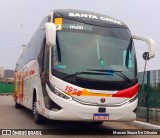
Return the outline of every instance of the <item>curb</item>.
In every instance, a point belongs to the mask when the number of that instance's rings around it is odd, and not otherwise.
[[[0,96],[4,96],[13,95],[13,93],[0,93]]]
[[[137,121],[132,121],[134,122],[129,122],[129,125],[131,125],[144,128],[147,129],[160,129],[160,126],[159,125],[155,125],[148,123]]]

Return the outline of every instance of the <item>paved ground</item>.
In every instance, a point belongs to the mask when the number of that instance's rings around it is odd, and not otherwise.
[[[57,133],[55,133],[54,137],[78,137],[78,138],[83,137],[96,137],[98,138],[105,137],[107,136],[105,135],[101,135],[100,132],[105,130],[106,131],[111,131],[114,129],[143,129],[143,126],[131,125],[131,123],[115,122],[107,122],[100,126],[90,125],[92,124],[86,123],[71,122],[51,121],[47,121],[47,123],[42,125],[38,125],[34,123],[33,118],[32,111],[29,110],[24,108],[22,109],[15,109],[14,107],[14,103],[12,97],[13,96],[1,96],[0,94],[0,129],[52,129],[53,131],[57,131]],[[160,134],[159,136],[153,135],[152,136],[148,135],[115,135],[110,135],[106,137],[110,137],[132,137],[140,138],[138,137],[150,138],[148,137],[156,138],[160,137]],[[63,132],[68,129],[69,131],[70,132],[66,134],[68,135],[63,135]],[[54,136],[48,135],[50,136],[40,136],[43,137],[52,137]],[[88,131],[87,135],[84,135],[84,132]],[[0,136],[0,138],[4,137],[5,136]],[[11,136],[14,137],[18,137],[16,136]],[[40,137],[38,136],[33,136],[36,137]]]

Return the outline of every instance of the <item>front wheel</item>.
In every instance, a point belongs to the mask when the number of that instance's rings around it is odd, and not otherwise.
[[[41,116],[38,112],[37,108],[36,99],[33,104],[33,110],[34,122],[37,124],[42,124],[44,121],[44,117]]]

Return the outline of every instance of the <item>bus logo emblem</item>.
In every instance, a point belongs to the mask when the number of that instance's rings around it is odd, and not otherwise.
[[[100,99],[101,103],[103,103],[107,100],[103,97]]]

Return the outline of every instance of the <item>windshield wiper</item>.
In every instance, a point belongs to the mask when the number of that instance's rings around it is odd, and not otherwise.
[[[109,70],[95,69],[86,69],[90,71],[103,72],[106,74],[107,73],[113,73],[111,74],[115,73],[125,80],[131,83],[132,82],[127,76],[122,73],[122,71],[113,70]]]
[[[91,75],[109,75],[105,73],[89,72],[76,72],[76,73],[68,75],[62,78],[63,79],[64,79],[78,75],[82,74]]]
[[[109,73],[115,73],[119,76],[125,80],[130,83],[132,82],[129,78],[122,73],[122,71],[111,70],[107,70],[95,69],[88,69],[86,70],[93,71],[97,71],[95,72],[77,72],[73,74],[68,75],[62,78],[63,80],[67,78],[82,74],[91,75],[112,75]],[[104,73],[99,73],[102,72]]]

